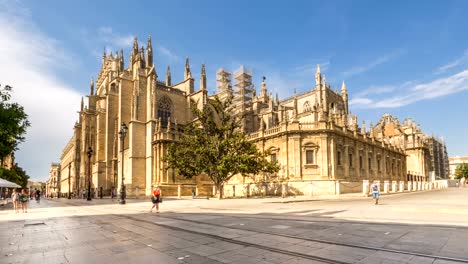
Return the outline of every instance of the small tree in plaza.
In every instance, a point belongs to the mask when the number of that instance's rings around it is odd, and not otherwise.
[[[3,164],[5,157],[12,154],[16,150],[18,149],[18,145],[25,140],[26,129],[30,126],[30,122],[28,120],[28,116],[25,112],[23,107],[17,103],[12,103],[10,102],[12,87],[7,85],[2,88],[0,86],[0,164]]]
[[[17,103],[10,103],[12,87],[6,84],[3,88],[0,85],[0,178],[16,183],[26,188],[29,177],[23,169],[16,164],[12,164],[12,168],[8,169],[2,167],[7,156],[13,155],[14,151],[18,149],[18,145],[25,140],[26,129],[31,125],[28,120],[28,116],[25,112],[23,107]]]
[[[170,145],[165,161],[168,163],[168,168],[174,168],[178,174],[189,179],[202,174],[206,174],[213,182],[217,188],[219,198],[223,198],[223,190],[224,184],[234,176],[240,174],[245,176],[252,175],[262,172],[271,173],[277,172],[279,169],[278,163],[266,160],[270,153],[259,151],[253,142],[248,141],[245,133],[240,130],[240,122],[244,117],[233,115],[230,111],[232,102],[230,97],[226,101],[222,101],[217,97],[211,100],[200,110],[196,106],[192,107],[192,111],[195,116],[195,121],[185,125],[183,130],[180,135],[180,141]]]
[[[464,178],[468,178],[468,163],[465,163],[458,165],[455,171],[455,178],[458,179]]]

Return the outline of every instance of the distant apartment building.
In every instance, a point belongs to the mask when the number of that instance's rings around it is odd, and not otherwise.
[[[455,172],[457,167],[461,164],[466,163],[468,164],[468,156],[455,156],[453,157],[449,157],[449,175],[450,179],[454,179],[455,177]]]
[[[49,175],[48,179],[46,183],[46,191],[48,196],[51,196],[56,197],[60,195],[60,181],[60,164],[58,163],[51,163],[51,165],[49,171]]]

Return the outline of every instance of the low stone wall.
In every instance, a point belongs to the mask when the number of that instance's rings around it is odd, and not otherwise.
[[[336,195],[352,193],[362,193],[365,197],[371,194],[370,188],[373,181],[364,180],[359,182],[355,181],[341,181],[326,180],[322,181],[300,181],[278,182],[267,182],[239,184],[226,184],[224,187],[224,198],[241,197],[288,196],[307,196],[305,197]],[[439,181],[427,182],[384,181],[379,181],[379,190],[382,194],[387,193],[408,192],[437,189],[446,188],[451,184],[446,180],[437,180]],[[203,184],[199,185],[189,184],[183,184],[179,185],[161,185],[162,196],[192,196],[193,192],[198,196],[207,196],[212,197],[216,195],[216,189],[213,184]],[[138,192],[140,197],[144,196],[144,190],[131,190],[127,189],[127,197],[134,197]]]
[[[357,193],[361,192],[363,187],[363,183],[362,181],[358,182],[341,181],[339,182],[340,186],[340,194],[353,193]]]

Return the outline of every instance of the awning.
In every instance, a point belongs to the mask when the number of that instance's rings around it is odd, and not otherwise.
[[[15,183],[0,178],[0,187],[15,188],[21,188],[21,186]]]

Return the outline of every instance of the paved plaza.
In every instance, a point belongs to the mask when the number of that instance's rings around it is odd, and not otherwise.
[[[17,214],[7,209],[0,211],[0,263],[240,263],[244,264],[255,263],[468,263],[468,204],[468,188],[452,188],[448,189],[388,195],[383,196],[380,205],[373,205],[371,198],[349,195],[338,198],[318,197],[313,199],[299,198],[229,199],[225,200],[205,199],[165,199],[159,214],[149,212],[151,205],[149,200],[128,200],[126,206],[107,199],[89,201],[63,199],[43,200],[39,203],[32,201],[27,214]]]

